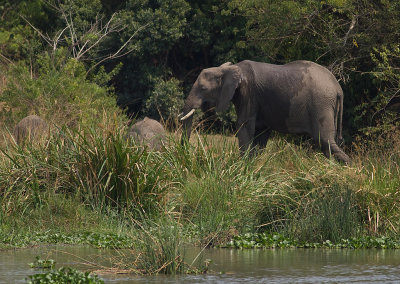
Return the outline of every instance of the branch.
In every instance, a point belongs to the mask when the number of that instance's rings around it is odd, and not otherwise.
[[[19,15],[22,19],[28,23],[35,31],[39,33],[39,34],[49,45],[53,47],[51,40],[48,36],[46,36],[38,29],[31,24],[24,16],[20,15]]]
[[[68,27],[65,27],[59,34],[57,37],[57,33],[54,40],[53,41],[53,50],[55,51],[59,40],[61,36],[65,31],[66,29],[67,31]]]
[[[21,16],[52,48],[55,51],[62,35],[68,30],[69,32],[70,48],[73,58],[79,61],[84,59],[85,55],[94,48],[100,45],[111,33],[123,31],[127,26],[122,25],[120,21],[114,22],[116,13],[112,14],[109,20],[104,25],[101,17],[97,16],[96,17],[95,21],[87,31],[83,33],[83,35],[78,37],[77,32],[75,28],[71,11],[61,5],[61,1],[57,0],[57,4],[53,4],[52,2],[44,0],[44,2],[61,14],[61,18],[64,20],[66,27],[55,34],[54,39],[51,39],[48,35],[44,35],[41,31],[32,25],[28,20]],[[143,26],[139,27],[119,49],[112,54],[104,57],[89,69],[86,73],[86,75],[97,66],[107,60],[114,59],[124,56],[132,52],[134,49],[125,50],[127,46],[138,33],[151,24],[149,22]],[[95,40],[92,44],[90,36],[94,34]]]
[[[115,31],[111,28],[109,31],[109,27],[114,17],[115,13],[111,16],[111,17],[109,21],[107,23],[104,28],[101,29],[99,33],[102,35],[97,39],[97,41],[92,44],[92,45],[85,49],[85,47],[90,40],[87,40],[84,45],[80,49],[76,57],[77,61],[78,60],[86,53],[94,47],[98,45],[102,40],[112,32]],[[104,33],[101,34],[101,33],[104,29]],[[84,35],[86,35],[90,32],[88,32]]]
[[[151,24],[149,23],[147,23],[147,24],[141,27],[134,32],[130,37],[115,53],[104,58],[91,67],[90,67],[86,73],[86,76],[96,67],[103,62],[107,60],[119,58],[124,56],[128,54],[134,50],[132,49],[131,49],[121,54],[122,53],[120,53],[133,38],[135,36],[141,31]]]
[[[14,66],[14,62],[1,53],[0,52],[0,57],[4,60],[8,62],[9,64],[13,64]]]
[[[346,44],[349,36],[351,32],[354,28],[356,24],[357,18],[357,16],[353,15],[351,23],[349,29],[346,34],[344,39],[343,46],[343,48]]]

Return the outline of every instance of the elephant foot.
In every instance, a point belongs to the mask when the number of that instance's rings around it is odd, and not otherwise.
[[[333,153],[334,158],[338,161],[345,164],[345,165],[349,165],[351,160],[349,156],[348,155],[341,151],[342,152],[339,152]]]

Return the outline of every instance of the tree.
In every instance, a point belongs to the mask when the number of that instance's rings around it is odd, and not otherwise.
[[[257,51],[261,60],[277,63],[284,63],[298,59],[305,59],[317,62],[328,67],[340,81],[345,92],[345,129],[355,132],[379,122],[384,112],[377,114],[377,110],[382,107],[382,101],[386,101],[390,98],[389,94],[384,95],[379,90],[390,81],[380,82],[373,80],[375,75],[370,71],[377,69],[377,62],[371,56],[376,48],[381,49],[399,42],[400,34],[400,3],[396,1],[339,0],[315,1],[310,0],[298,1],[291,0],[277,1],[255,0],[257,1],[232,1],[232,5],[248,18],[246,33],[246,42]]]

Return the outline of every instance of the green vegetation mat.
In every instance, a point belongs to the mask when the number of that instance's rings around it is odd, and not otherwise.
[[[41,233],[5,235],[0,233],[0,246],[9,247],[16,247],[18,248],[44,244],[69,244],[90,245],[97,248],[115,248],[113,249],[131,248],[133,241],[131,238],[114,234],[96,233],[89,232],[79,233],[71,233],[67,234],[63,233],[39,232]]]
[[[343,239],[338,242],[334,243],[329,240],[320,243],[310,242],[303,242],[296,240],[290,239],[278,234],[268,234],[264,233],[254,234],[248,233],[240,236],[236,236],[229,242],[220,247],[227,248],[248,249],[265,248],[263,249],[276,248],[327,248],[368,249],[372,248],[383,249],[400,249],[400,238],[382,237],[368,237],[370,236],[355,238]]]
[[[35,274],[36,275],[29,276],[26,282],[31,284],[48,283],[71,283],[92,284],[100,284],[105,282],[96,275],[93,275],[88,272],[81,272],[76,270],[72,268],[65,268],[61,267],[57,271],[53,271]]]

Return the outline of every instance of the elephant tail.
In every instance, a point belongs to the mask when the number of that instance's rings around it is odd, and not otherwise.
[[[336,117],[335,121],[336,125],[335,124],[336,132],[336,141],[339,145],[343,142],[342,131],[342,126],[343,106],[343,92],[341,91],[342,92],[338,92],[337,96],[336,107]]]

